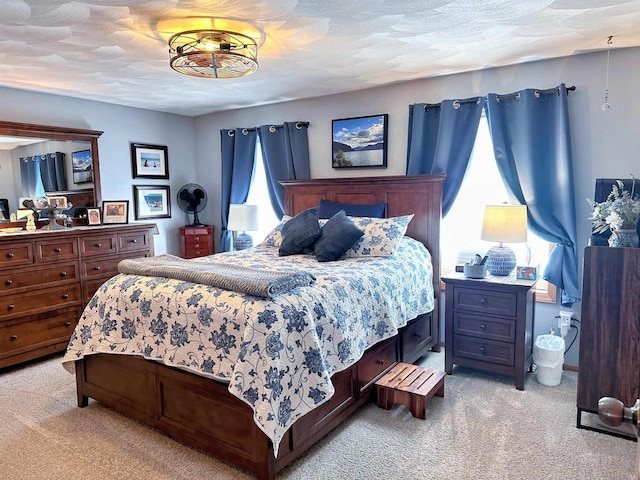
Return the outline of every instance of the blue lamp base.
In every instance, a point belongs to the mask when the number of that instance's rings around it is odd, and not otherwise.
[[[500,243],[490,249],[487,253],[488,257],[487,264],[487,268],[490,274],[498,276],[507,276],[513,271],[516,265],[516,257],[514,251]]]
[[[234,250],[242,250],[247,249],[253,247],[253,240],[251,236],[245,232],[237,234],[234,240]]]

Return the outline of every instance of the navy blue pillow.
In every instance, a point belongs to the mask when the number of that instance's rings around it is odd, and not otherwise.
[[[305,250],[312,246],[320,236],[321,231],[317,216],[317,207],[306,210],[293,217],[284,224],[281,231],[282,237],[282,241],[279,250],[279,255],[284,256],[305,253]]]
[[[323,219],[330,218],[341,210],[344,210],[347,216],[360,217],[384,218],[385,209],[387,205],[386,203],[370,204],[360,204],[338,203],[321,199],[318,209],[318,218]]]
[[[320,237],[316,242],[314,246],[314,254],[319,262],[333,261],[338,259],[343,255],[364,235],[364,231],[359,228],[348,218],[343,210],[341,210],[327,221],[322,228]]]

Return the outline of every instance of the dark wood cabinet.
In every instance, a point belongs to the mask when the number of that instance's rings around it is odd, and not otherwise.
[[[196,227],[190,226],[180,227],[181,252],[181,256],[186,259],[200,257],[214,254],[213,239],[213,232],[214,230],[212,226],[200,226]]]
[[[445,369],[448,374],[452,373],[454,364],[512,376],[517,389],[524,390],[524,375],[531,367],[533,355],[534,312],[535,306],[535,281],[515,279],[515,274],[506,277],[490,276],[484,279],[468,279],[462,274],[452,273],[442,278],[446,284],[445,325]]]
[[[51,231],[34,231],[0,235],[0,368],[16,364],[65,349],[71,335],[84,307],[102,283],[117,272],[117,264],[121,259],[153,255],[153,224],[131,224],[114,226],[84,227]]]
[[[593,429],[582,424],[582,412],[597,413],[598,400],[603,396],[617,397],[627,406],[631,406],[640,395],[640,248],[587,247],[585,251],[581,313],[580,353],[577,392],[577,427]]]

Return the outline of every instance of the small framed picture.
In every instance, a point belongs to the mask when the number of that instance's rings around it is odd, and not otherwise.
[[[59,209],[64,209],[68,208],[68,204],[67,199],[65,196],[48,196],[47,199],[48,203],[50,206],[54,206]]]
[[[170,186],[140,185],[134,185],[133,188],[135,219],[138,220],[146,219],[171,218]]]
[[[92,169],[93,163],[91,149],[79,151],[71,153],[72,162],[73,180],[74,184],[88,183],[93,181],[93,174]]]
[[[128,223],[128,216],[129,200],[118,200],[116,201],[103,201],[102,206],[102,224],[124,224]]]
[[[91,225],[99,225],[103,222],[101,222],[101,218],[100,209],[98,208],[87,208],[87,212],[88,224]]]
[[[138,143],[130,143],[131,150],[132,172],[133,178],[169,179],[168,162],[168,150],[166,146],[142,144]]]
[[[388,114],[370,116],[332,120],[332,168],[378,167],[387,168],[387,144]]]

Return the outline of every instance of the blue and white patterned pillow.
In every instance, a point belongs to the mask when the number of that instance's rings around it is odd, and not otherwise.
[[[272,229],[262,242],[257,247],[274,247],[279,248],[282,242],[282,228],[285,223],[293,217],[287,216],[289,215],[284,215],[278,225]]]
[[[364,235],[356,242],[354,246],[345,253],[345,257],[389,256],[394,254],[397,249],[410,221],[414,215],[412,214],[403,216],[387,218],[355,217],[349,217],[354,223],[358,227],[364,231]]]

